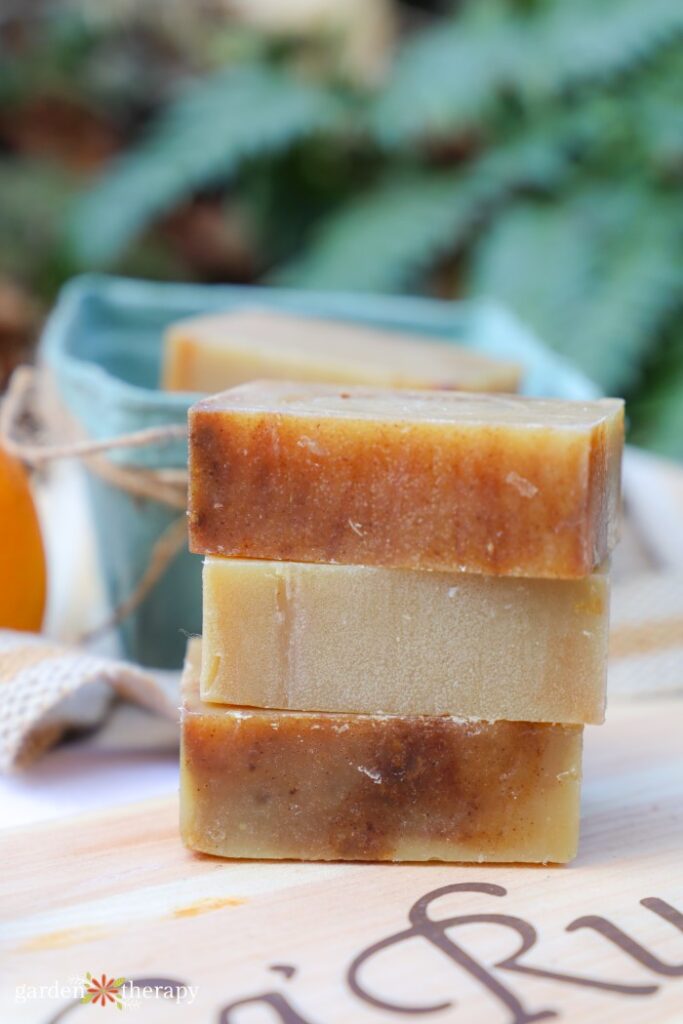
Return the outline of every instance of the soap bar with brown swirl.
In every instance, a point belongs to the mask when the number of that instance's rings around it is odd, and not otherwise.
[[[372,388],[262,381],[240,386],[197,403],[190,412],[190,546],[197,553],[275,560],[351,564],[533,577],[576,578],[586,576],[605,559],[616,542],[623,429],[623,402],[615,399],[581,402],[455,392],[376,390]]]
[[[481,722],[446,716],[395,716],[262,710],[201,703],[198,692],[200,643],[191,642],[185,673],[181,741],[181,833],[188,848],[230,858],[326,860],[376,860],[564,863],[575,856],[578,837],[582,726],[516,722]]]

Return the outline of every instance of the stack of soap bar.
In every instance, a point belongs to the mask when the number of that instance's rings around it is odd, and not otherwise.
[[[433,338],[380,329],[349,322],[316,319],[257,309],[240,309],[226,313],[198,317],[174,323],[166,333],[161,385],[170,390],[213,392],[261,377],[395,387],[433,388],[475,391],[517,391],[520,374],[519,366],[496,360],[454,344],[434,342]]]
[[[616,540],[624,404],[617,400],[581,403],[420,391],[394,391],[300,383],[255,382],[199,402],[190,414],[190,543],[205,558],[203,652],[193,647],[186,671],[182,759],[182,830],[189,847],[224,856],[556,862],[571,860],[577,845],[581,736],[584,723],[601,723],[604,714],[609,555]]]

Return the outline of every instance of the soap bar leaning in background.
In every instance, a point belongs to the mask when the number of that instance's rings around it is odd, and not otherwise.
[[[240,309],[235,311],[183,320],[171,325],[166,332],[162,386],[170,390],[216,392],[259,377],[347,383],[362,383],[380,386],[455,389],[482,391],[517,391],[521,369],[514,364],[495,360],[475,351],[445,341],[441,344],[431,336],[384,330],[355,322],[315,319],[259,309]]]
[[[204,601],[202,698],[213,702],[306,710],[403,714],[452,714],[480,719],[600,724],[604,717],[608,624],[609,581],[606,571],[578,580],[527,579],[464,574],[207,557],[204,567]]]
[[[190,411],[190,547],[196,553],[268,559],[478,572],[487,574],[571,578],[588,575],[609,553],[616,542],[623,435],[623,402],[612,398],[587,403],[453,392],[376,390],[368,388],[264,381],[247,384],[196,403]]]
[[[199,643],[194,643],[186,666],[181,731],[181,832],[186,846],[206,853],[238,858],[566,862],[575,855],[578,835],[582,726],[504,722],[486,723],[447,717],[373,716],[245,709],[202,703],[198,697]]]

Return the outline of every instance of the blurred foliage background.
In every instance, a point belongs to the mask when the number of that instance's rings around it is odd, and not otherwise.
[[[270,283],[315,288],[417,292],[444,297],[494,295],[509,304],[551,346],[573,360],[608,392],[628,396],[633,441],[683,458],[683,2],[677,0],[472,0],[458,3],[381,0],[133,0],[3,0],[0,18],[0,379],[29,343],[60,284],[74,272],[95,268],[157,278]]]

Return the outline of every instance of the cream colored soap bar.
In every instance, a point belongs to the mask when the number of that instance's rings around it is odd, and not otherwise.
[[[350,715],[248,709],[202,703],[198,696],[199,643],[194,643],[185,673],[181,750],[181,831],[185,844],[195,850],[226,857],[426,861],[566,862],[575,855],[578,836],[582,726],[503,722],[473,722],[451,717]]]
[[[259,377],[299,380],[373,384],[378,386],[459,389],[481,391],[517,391],[521,371],[517,365],[496,360],[454,344],[434,342],[432,335],[419,336],[379,329],[348,321],[321,320],[256,309],[239,309],[233,312],[198,317],[173,324],[167,331],[164,351],[163,386],[168,389],[213,393]]]
[[[244,385],[196,403],[190,412],[190,541],[193,552],[238,557],[484,573],[491,575],[574,578],[586,576],[605,559],[616,542],[623,429],[623,402],[612,398],[588,403],[454,392],[398,391],[265,381]]]
[[[357,713],[452,714],[482,719],[600,724],[604,720],[609,586],[605,572],[579,580],[536,580],[463,574],[208,557],[204,566],[204,649],[201,695],[207,701],[268,707]]]

